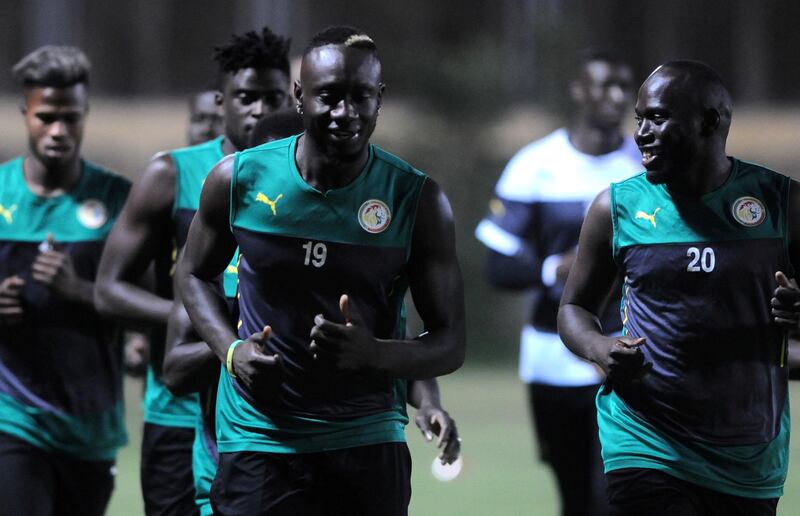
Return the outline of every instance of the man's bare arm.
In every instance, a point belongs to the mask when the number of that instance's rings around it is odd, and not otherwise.
[[[172,218],[172,207],[174,202],[176,173],[172,160],[166,153],[155,157],[149,164],[131,191],[127,201],[105,244],[95,283],[94,302],[96,309],[103,315],[133,326],[150,326],[154,324],[165,324],[171,308],[171,300],[165,299],[147,290],[139,284],[148,267],[162,253],[170,253]]]
[[[190,227],[186,244],[177,268],[177,284],[186,309],[197,332],[220,360],[225,361],[229,344],[238,338],[230,324],[226,302],[217,285],[219,275],[224,271],[235,251],[237,246],[229,227],[230,201],[229,197],[233,160],[233,156],[228,156],[220,161],[208,175],[202,190],[200,204]]]
[[[178,396],[199,391],[209,386],[219,372],[220,362],[205,342],[200,340],[199,335],[194,331],[190,320],[176,289],[176,294],[167,327],[166,346],[162,376],[162,380],[166,386],[173,394]]]
[[[203,189],[199,208],[191,224],[187,241],[176,272],[179,291],[195,329],[220,361],[227,364],[227,355],[232,343],[239,339],[230,322],[227,305],[218,285],[218,277],[228,265],[236,249],[236,243],[229,226],[231,174],[235,157],[229,156],[222,159],[207,176]],[[273,374],[281,358],[277,355],[267,355],[262,352],[264,343],[270,338],[271,328],[265,327],[263,331],[251,335],[235,348],[232,357],[233,371],[239,380],[252,389],[261,374]]]
[[[592,204],[583,223],[579,240],[577,257],[568,277],[558,313],[558,329],[563,342],[575,354],[599,365],[607,375],[613,375],[621,379],[635,378],[645,367],[642,351],[638,348],[644,343],[644,339],[633,339],[629,337],[608,337],[603,335],[599,317],[619,272],[612,256],[612,239],[613,235],[609,191],[605,190],[598,195]]]

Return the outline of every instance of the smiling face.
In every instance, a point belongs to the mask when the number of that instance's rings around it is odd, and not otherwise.
[[[224,81],[222,97],[217,100],[222,104],[224,115],[225,137],[239,150],[247,148],[252,130],[258,121],[265,115],[276,111],[287,106],[289,79],[286,73],[281,70],[272,68],[266,69],[244,68],[233,74],[227,74]]]
[[[25,89],[25,104],[22,110],[28,133],[29,149],[33,157],[39,161],[48,169],[57,169],[68,165],[78,158],[84,130],[85,121],[88,110],[87,90],[85,84],[80,83],[67,87],[31,87]]]
[[[303,122],[306,136],[327,156],[342,161],[355,161],[362,158],[368,147],[369,139],[375,127],[384,86],[381,80],[381,65],[377,57],[371,50],[332,44],[312,49],[303,59],[300,80],[295,86],[295,95],[303,110]]]
[[[691,169],[691,165],[704,143],[704,136],[702,132],[703,112],[696,99],[696,94],[678,74],[671,70],[662,68],[653,73],[640,88],[635,110],[638,127],[634,135],[637,144],[643,156],[642,163],[647,171],[647,179],[653,183],[664,183],[678,180]]]

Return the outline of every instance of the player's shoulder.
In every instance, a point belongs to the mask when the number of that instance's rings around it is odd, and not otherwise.
[[[0,184],[5,190],[15,184],[20,184],[24,180],[22,177],[22,172],[23,156],[18,156],[0,164]]]
[[[543,191],[565,181],[564,162],[574,151],[569,142],[566,129],[560,128],[544,137],[534,141],[521,148],[508,162],[496,186],[496,193],[499,197],[510,201],[532,203],[540,199]]]
[[[787,175],[777,171],[763,164],[734,157],[732,159],[738,169],[739,178],[743,176],[764,174],[775,179],[789,179]]]
[[[4,173],[7,171],[13,170],[21,168],[22,164],[24,158],[22,156],[18,156],[8,160],[4,162],[0,163],[0,173]]]
[[[83,159],[84,169],[90,176],[93,181],[116,185],[120,187],[130,187],[132,181],[102,165],[98,164],[86,159]]]
[[[288,152],[290,148],[294,145],[299,135],[294,135],[285,138],[268,142],[240,151],[236,154],[241,158],[253,158],[262,159],[271,154],[278,154]]]
[[[164,155],[168,155],[174,159],[180,159],[189,156],[206,153],[219,153],[223,138],[224,137],[220,136],[219,137],[197,144],[177,148],[157,154],[155,157],[163,157]]]
[[[402,176],[406,176],[412,178],[424,179],[428,176],[423,172],[397,156],[376,145],[371,144],[371,151],[373,154],[373,159],[374,163],[385,167]]]
[[[132,185],[131,181],[119,174],[103,166],[83,158],[84,171],[87,175],[87,182],[92,190],[104,192],[107,196],[126,198]]]
[[[643,188],[654,188],[655,186],[647,180],[647,174],[645,170],[623,179],[616,181],[610,182],[610,191],[615,192],[619,192],[631,190],[640,190]]]

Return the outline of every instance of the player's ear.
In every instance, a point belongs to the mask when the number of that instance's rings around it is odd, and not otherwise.
[[[293,86],[293,92],[295,99],[298,103],[302,103],[302,88],[299,80],[295,80]]]
[[[701,132],[704,136],[708,136],[712,134],[716,131],[720,124],[720,120],[721,118],[719,113],[716,109],[710,108],[703,111],[703,118],[701,124]]]
[[[293,91],[296,102],[296,110],[299,115],[303,116],[303,94],[301,85],[299,80],[295,80],[293,87]]]
[[[379,84],[379,88],[377,96],[377,109],[379,110],[381,106],[382,101],[382,97],[384,93],[386,88],[386,84],[382,82],[380,83]]]
[[[217,106],[220,107],[222,106],[224,98],[222,91],[215,91],[214,94],[214,101]]]

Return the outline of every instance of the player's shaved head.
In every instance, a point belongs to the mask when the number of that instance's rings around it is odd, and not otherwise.
[[[691,102],[693,108],[704,113],[715,111],[719,119],[718,129],[724,140],[728,133],[732,118],[732,99],[720,76],[711,67],[704,63],[692,60],[673,60],[665,63],[654,70],[645,82],[645,84],[657,77],[669,77],[670,89],[679,94],[686,100]]]

